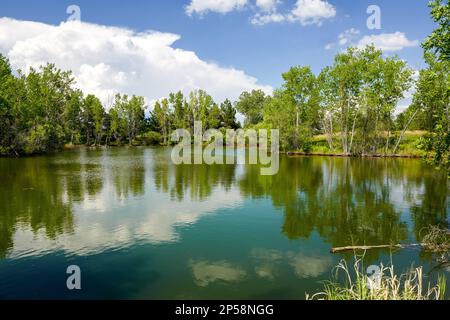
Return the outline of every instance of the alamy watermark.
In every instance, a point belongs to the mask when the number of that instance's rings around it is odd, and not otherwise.
[[[382,28],[381,23],[381,8],[377,5],[370,5],[367,9],[367,14],[369,14],[369,16],[367,20],[366,25],[369,30],[379,30]]]
[[[72,265],[67,268],[66,273],[70,275],[67,279],[66,281],[66,285],[68,290],[81,290],[81,270],[79,266],[76,265]]]
[[[270,130],[262,129],[257,131],[253,129],[241,129],[237,130],[227,129],[224,132],[216,129],[210,129],[203,133],[203,123],[197,120],[194,124],[193,136],[187,129],[179,129],[173,132],[171,139],[173,143],[178,143],[172,150],[171,158],[173,163],[177,165],[186,164],[205,164],[209,165],[218,164],[224,164],[229,165],[240,164],[261,165],[261,175],[268,176],[276,175],[279,170],[279,130]],[[240,157],[235,151],[240,149],[245,155]],[[209,143],[206,147],[204,143]],[[270,149],[269,146],[269,138],[270,140]]]
[[[69,16],[67,19],[68,23],[70,21],[81,21],[81,8],[77,5],[69,5],[66,10],[66,12]]]
[[[367,286],[368,290],[377,290],[381,288],[382,275],[382,271],[380,267],[376,265],[372,265],[367,268],[368,279]]]

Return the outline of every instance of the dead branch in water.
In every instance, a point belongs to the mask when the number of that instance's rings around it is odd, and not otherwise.
[[[428,232],[423,238],[422,243],[418,244],[392,244],[388,245],[360,246],[350,246],[334,248],[330,249],[332,254],[349,251],[357,251],[361,250],[365,251],[375,249],[403,249],[409,247],[421,247],[426,250],[436,253],[444,253],[450,251],[450,230],[440,229],[439,227],[431,226],[427,228]]]
[[[375,249],[402,249],[406,247],[416,246],[420,246],[419,244],[415,244],[405,245],[398,244],[396,245],[385,245],[365,246],[351,246],[332,248],[330,252],[334,254],[337,253],[349,251],[356,251],[361,250],[365,251]]]

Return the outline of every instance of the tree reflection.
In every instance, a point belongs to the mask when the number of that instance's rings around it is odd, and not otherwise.
[[[280,170],[277,176],[269,177],[260,176],[258,167],[248,165],[245,176],[238,182],[243,194],[253,198],[270,197],[275,207],[283,208],[285,217],[282,232],[290,239],[309,238],[315,231],[333,246],[344,246],[354,244],[387,244],[405,241],[408,237],[407,221],[402,217],[404,202],[409,202],[416,232],[431,224],[447,222],[447,180],[445,174],[424,166],[419,161],[337,158],[293,158],[283,157],[280,162]],[[420,194],[423,199],[414,199]]]
[[[114,161],[109,168],[110,172],[117,196],[121,199],[126,199],[132,196],[142,196],[145,192],[145,177],[146,171],[144,159],[144,149],[138,148],[135,149],[131,148],[125,149],[118,149],[111,151],[114,157]]]
[[[308,239],[316,233],[334,247],[355,244],[368,244],[372,245],[407,242],[411,232],[420,240],[426,227],[439,224],[448,227],[448,181],[446,175],[422,164],[420,161],[383,159],[321,158],[299,158],[281,157],[279,174],[272,176],[262,176],[258,165],[172,165],[167,149],[121,149],[94,151],[80,151],[53,156],[22,159],[0,159],[0,170],[2,177],[0,188],[0,258],[5,257],[12,248],[14,234],[20,228],[29,229],[36,234],[42,231],[48,239],[56,239],[59,235],[74,232],[73,211],[77,203],[117,200],[121,203],[131,197],[145,196],[146,174],[151,174],[156,190],[169,195],[172,201],[182,202],[186,199],[201,202],[211,198],[217,188],[226,192],[234,188],[239,190],[242,196],[253,199],[265,198],[271,200],[273,206],[283,211],[284,218],[281,231],[289,239]],[[151,169],[147,172],[146,168],[150,163]]]
[[[0,170],[2,173],[2,182],[0,185],[0,257],[4,258],[13,245],[13,236],[16,229],[23,225],[30,226],[30,229],[35,233],[43,230],[48,238],[54,239],[60,234],[73,231],[73,219],[71,207],[64,199],[64,193],[65,189],[62,184],[61,180],[55,179],[54,170],[57,170],[52,164],[48,163],[45,158],[32,158],[28,159],[7,159],[0,161]]]
[[[226,191],[230,190],[235,182],[235,175],[236,165],[172,165],[169,158],[162,162],[160,157],[159,160],[154,162],[153,170],[156,189],[163,192],[170,194],[172,200],[183,201],[187,195],[192,200],[200,201],[205,200],[212,195],[214,187],[219,186]]]

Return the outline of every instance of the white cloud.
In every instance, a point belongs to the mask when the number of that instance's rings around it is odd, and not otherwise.
[[[258,13],[254,16],[251,18],[251,22],[253,25],[257,25],[261,26],[269,23],[273,23],[282,22],[286,20],[285,16],[281,14],[275,12],[275,13],[264,14],[260,14]]]
[[[360,31],[354,28],[352,28],[347,30],[346,30],[338,36],[338,42],[340,46],[352,45],[355,39],[359,37],[360,33]]]
[[[199,261],[191,260],[189,264],[192,270],[194,280],[197,285],[201,287],[206,287],[211,284],[218,281],[227,283],[238,282],[243,280],[247,277],[247,272],[241,267],[237,265],[234,265],[226,261],[213,262],[205,261]]]
[[[191,0],[190,4],[185,8],[186,14],[190,16],[196,13],[200,15],[205,14],[209,12],[215,12],[225,14],[230,12],[236,10],[244,8],[247,4],[248,0]]]
[[[325,47],[326,50],[330,50],[334,48],[335,44],[333,43],[328,43]]]
[[[288,17],[289,20],[293,22],[300,22],[303,26],[316,24],[317,25],[321,25],[324,20],[332,18],[336,16],[336,11],[335,7],[328,2],[324,0],[297,0],[295,7],[291,12]]]
[[[242,9],[248,5],[256,13],[250,18],[250,22],[254,25],[264,25],[270,23],[278,23],[286,21],[293,23],[299,22],[302,26],[313,25],[321,25],[324,20],[332,18],[336,16],[336,11],[335,7],[325,0],[297,0],[293,9],[287,12],[279,13],[278,6],[282,3],[281,0],[255,0],[251,2],[247,0],[191,0],[190,4],[184,8],[187,15],[191,16],[195,13],[201,16],[211,12],[216,12],[226,14],[235,10]]]
[[[351,46],[355,46],[359,48],[363,48],[369,45],[373,45],[377,48],[382,50],[385,52],[399,51],[405,48],[411,47],[415,47],[419,45],[419,40],[409,40],[403,32],[387,33],[380,34],[376,35],[366,35],[361,37],[361,32],[355,28],[351,28],[339,34],[337,41],[337,43],[331,43],[326,45],[325,49],[330,50],[336,46],[342,48]]]
[[[355,45],[355,41],[359,39],[361,33],[358,29],[352,28],[350,28],[339,34],[338,37],[337,42],[328,43],[325,47],[326,50],[332,50],[333,48],[346,47],[353,46]]]
[[[358,47],[364,47],[372,44],[379,49],[381,49],[386,52],[393,51],[399,51],[405,48],[411,47],[415,47],[419,45],[419,40],[409,40],[403,32],[396,32],[394,33],[389,33],[374,35],[367,35],[360,39],[358,43]]]
[[[117,92],[140,95],[150,101],[167,96],[171,92],[181,90],[185,93],[191,90],[201,88],[209,92],[219,102],[225,98],[236,99],[243,90],[261,89],[270,94],[272,87],[258,84],[257,79],[233,68],[226,68],[202,60],[193,52],[175,48],[172,46],[181,36],[174,34],[150,31],[142,33],[137,33],[128,29],[76,22],[63,23],[57,26],[40,23],[15,20],[7,18],[0,18],[0,52],[7,55],[13,67],[25,70],[50,62],[55,63],[58,68],[73,71],[77,84],[84,92],[98,95],[105,103]]]
[[[280,1],[278,0],[256,0],[256,5],[261,11],[269,13],[271,12],[275,12]]]

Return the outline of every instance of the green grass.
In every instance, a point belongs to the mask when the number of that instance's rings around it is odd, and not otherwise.
[[[422,157],[427,154],[419,148],[420,140],[426,133],[425,131],[407,131],[404,136],[395,154],[402,155]],[[311,143],[312,147],[311,152],[312,154],[316,153],[325,154],[342,154],[343,152],[340,143],[341,142],[337,134],[333,139],[335,149],[331,150],[328,144],[327,139],[325,135],[318,135],[313,137]],[[399,133],[394,133],[390,143],[391,147],[388,153],[393,153],[393,149],[397,141],[398,137],[401,134]],[[377,151],[380,154],[384,154],[385,152],[384,148]]]

